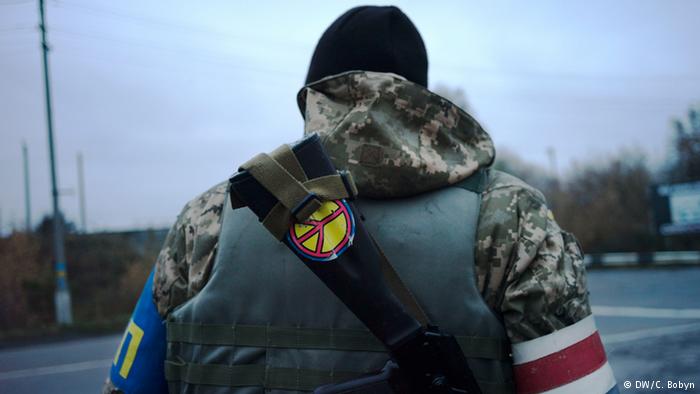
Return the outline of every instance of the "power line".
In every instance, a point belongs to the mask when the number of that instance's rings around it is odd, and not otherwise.
[[[515,95],[493,94],[501,100],[505,98],[519,102],[533,103],[540,99],[545,103],[550,102],[552,97],[556,97],[557,102],[579,103],[584,106],[603,105],[607,108],[617,108],[624,109],[631,108],[640,109],[647,108],[652,109],[657,108],[661,105],[673,105],[684,99],[677,99],[654,97],[628,96],[624,97],[619,96],[609,97],[579,97],[579,95],[565,95],[540,92],[536,94]],[[266,68],[251,66],[243,66],[231,63],[207,60],[202,58],[198,59],[193,60],[212,65],[224,67],[228,69],[236,69],[259,73],[273,77],[292,77],[296,80],[303,80],[303,71],[296,73],[287,71],[283,72]],[[153,63],[135,61],[129,58],[129,62],[121,63],[125,66],[150,70],[158,72],[158,74],[171,73],[178,75],[183,74],[192,74],[192,69],[185,66],[179,69],[172,67],[164,68]],[[97,56],[93,54],[87,55],[79,49],[61,46],[60,54],[72,53],[80,55],[72,58],[83,60],[93,60],[110,64],[114,64],[116,57],[110,56]],[[110,52],[111,56],[115,52]]]
[[[502,70],[456,65],[433,63],[433,67],[445,69],[454,72],[485,75],[492,75],[497,78],[502,78],[524,80],[570,80],[575,81],[598,80],[631,81],[669,79],[687,81],[700,81],[700,77],[678,75],[658,76],[600,75],[588,75],[569,73],[543,72],[516,70]],[[82,32],[63,28],[53,28],[58,33],[91,39],[108,41],[131,47],[137,46],[169,52],[185,56],[190,59],[241,69],[287,74],[297,77],[297,73],[291,73],[286,70],[270,68],[250,67],[229,63],[238,59],[228,56],[200,50],[178,46],[170,46],[107,36],[100,34]],[[87,5],[63,1],[54,3],[61,7],[66,6],[80,10],[139,22],[147,25],[178,29],[187,31],[214,35],[252,42],[246,38],[215,30],[182,25],[175,23]],[[287,45],[289,44],[279,41],[273,41],[277,45]],[[18,30],[27,30],[31,27],[19,27]],[[253,41],[258,44],[259,39]],[[9,28],[13,31],[17,28]]]
[[[278,69],[268,67],[248,66],[236,62],[244,59],[239,58],[224,56],[215,53],[193,50],[188,48],[174,47],[170,47],[148,43],[140,42],[118,38],[83,33],[61,28],[54,28],[53,31],[58,33],[82,37],[94,40],[100,40],[112,42],[129,47],[137,46],[169,52],[173,54],[189,60],[194,60],[206,63],[225,66],[230,68],[261,72],[287,75],[297,78],[304,77],[299,73],[295,73],[288,70]]]
[[[57,1],[53,3],[59,8],[63,8],[65,6],[81,11],[104,16],[109,16],[141,23],[151,26],[155,26],[185,30],[191,32],[202,32],[211,33],[211,30],[194,27],[192,26],[182,25],[168,21],[161,20],[112,10],[106,8],[90,6],[83,4],[62,1],[57,3]],[[221,33],[216,31],[213,33]]]
[[[71,2],[61,1],[60,3],[56,1],[55,5],[60,8],[73,9],[78,11],[85,12],[95,15],[111,17],[128,20],[134,22],[147,26],[178,30],[190,33],[194,33],[208,35],[248,43],[253,42],[257,44],[261,43],[285,47],[293,47],[309,49],[311,45],[294,42],[263,38],[259,37],[254,38],[232,34],[231,32],[207,28],[200,26],[186,25],[160,19],[133,14],[126,12],[100,7]]]
[[[0,28],[0,33],[10,32],[25,31],[29,31],[33,32],[37,30],[36,29],[35,27],[28,26],[26,27],[16,27]]]
[[[226,38],[247,43],[263,43],[287,47],[292,46],[308,48],[310,46],[297,43],[266,39],[258,37],[254,39],[233,34],[229,32],[197,26],[180,24],[175,22],[131,13],[104,7],[99,7],[68,1],[54,1],[53,5],[57,7],[91,14],[132,21],[147,26],[178,30],[188,32]],[[522,70],[501,70],[441,63],[432,63],[433,67],[446,69],[452,72],[486,75],[493,75],[494,77],[513,78],[520,80],[613,80],[618,81],[661,80],[700,81],[700,76],[686,75],[656,75],[650,76],[610,75],[597,75],[560,72],[547,72]],[[146,44],[122,39],[59,29],[54,29],[67,34],[78,35],[93,39],[99,39],[123,43],[121,44],[143,46],[168,51],[186,53],[189,57],[194,53],[190,50],[179,48],[174,48],[150,43]],[[33,29],[30,27],[0,29],[0,31],[27,31]],[[32,0],[19,0],[8,2],[0,2],[0,4],[18,4],[27,3]],[[282,70],[269,70],[282,72]]]
[[[173,66],[165,68],[158,64],[140,61],[136,61],[132,58],[127,61],[123,58],[115,57],[113,52],[108,56],[101,56],[93,53],[87,54],[80,49],[62,46],[61,44],[60,51],[56,54],[60,57],[66,54],[75,54],[70,58],[81,60],[92,60],[109,64],[114,65],[116,60],[124,60],[119,66],[133,67],[155,71],[159,74],[167,73],[182,74],[192,74],[192,68],[184,66],[179,69]],[[223,61],[214,61],[201,58],[192,57],[189,59],[202,63],[234,70],[243,70],[251,72],[260,73],[273,77],[293,78],[295,80],[302,81],[304,76],[303,72],[295,73],[285,70],[275,70],[265,67],[245,66]]]
[[[451,71],[464,72],[471,74],[488,74],[498,77],[522,80],[560,79],[581,81],[582,80],[612,80],[619,81],[658,80],[669,79],[689,81],[700,81],[700,76],[682,75],[633,76],[625,75],[590,75],[567,73],[532,72],[532,71],[488,69],[468,66],[448,65],[433,62],[433,67],[450,69]],[[189,48],[173,46],[167,46],[151,43],[138,41],[92,33],[87,33],[58,27],[53,29],[57,33],[97,40],[102,40],[132,47],[136,46],[165,51],[190,57],[203,55],[216,59],[222,59],[220,54]],[[269,71],[285,73],[287,71],[265,68]],[[232,60],[227,57],[223,60]]]
[[[168,52],[181,58],[178,63],[185,61],[193,61],[232,69],[243,70],[277,76],[287,76],[296,79],[303,79],[303,71],[295,72],[263,66],[244,65],[239,62],[245,59],[183,47],[159,45],[103,35],[90,34],[62,28],[53,28],[54,32],[63,35],[87,38],[93,40],[114,42],[127,48],[136,46]],[[61,41],[57,43],[61,49],[57,54],[62,57],[61,53],[72,53],[79,56],[72,56],[72,59],[81,59],[88,58],[103,62],[114,63],[115,59],[126,60],[122,57],[114,56],[115,52],[110,52],[108,56],[95,56],[95,52],[87,53],[78,46],[70,47],[70,43]],[[135,57],[131,56],[123,64],[129,66],[161,71],[175,71],[171,66],[166,69],[154,63],[135,61]],[[477,69],[485,73],[489,73],[506,78],[514,77],[524,81],[530,78],[522,78],[522,73],[500,74],[497,70]],[[34,48],[18,48],[14,51],[2,52],[4,54],[19,54],[34,51]],[[177,74],[190,72],[189,68],[177,71]],[[640,98],[644,101],[661,101],[657,98],[646,99]],[[541,74],[540,78],[547,78],[549,74]],[[464,66],[463,69],[475,70]],[[630,98],[621,98],[622,101]],[[602,101],[598,99],[594,101]]]
[[[311,46],[298,43],[287,42],[280,40],[273,40],[257,37],[253,38],[235,35],[224,31],[197,26],[179,24],[174,22],[135,14],[103,7],[99,7],[68,1],[53,1],[58,6],[98,15],[124,19],[144,25],[209,35],[250,43],[258,44],[263,43],[287,47],[291,46],[302,47],[306,49]],[[686,81],[700,80],[700,76],[684,75],[665,75],[645,76],[615,75],[601,75],[560,72],[546,72],[526,70],[501,70],[441,63],[431,63],[436,67],[462,73],[492,74],[496,77],[516,78],[522,80],[554,79],[563,80],[630,80],[635,81],[653,79],[670,79]],[[114,39],[104,38],[110,40]]]
[[[12,6],[17,5],[28,4],[33,3],[33,0],[15,0],[11,1],[0,1],[0,6]]]
[[[138,41],[121,38],[99,34],[81,32],[69,29],[57,27],[52,31],[62,34],[86,38],[93,40],[100,40],[107,41],[131,47],[136,46],[173,52],[181,54],[189,55],[193,54],[192,49],[181,47],[173,47],[155,44],[150,42]]]

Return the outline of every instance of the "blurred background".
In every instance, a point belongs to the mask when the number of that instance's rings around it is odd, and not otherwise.
[[[126,322],[171,223],[187,201],[230,175],[244,160],[300,137],[304,126],[294,99],[303,82],[316,41],[335,18],[361,1],[233,2],[44,0],[58,196],[64,222],[67,274],[72,300],[72,325],[58,324],[53,295],[62,287],[53,267],[51,178],[38,0],[0,0],[0,268],[0,392],[41,392],[58,385],[60,392],[95,392],[101,383]],[[618,381],[652,378],[700,383],[700,147],[700,3],[689,0],[654,1],[500,2],[395,2],[420,29],[429,55],[429,88],[464,107],[480,121],[496,142],[497,166],[542,189],[560,225],[577,236],[587,256],[591,297]]]

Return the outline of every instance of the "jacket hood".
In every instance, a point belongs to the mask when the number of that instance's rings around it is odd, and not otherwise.
[[[467,178],[480,168],[487,167],[494,161],[495,152],[492,140],[474,118],[448,100],[395,74],[360,71],[350,71],[317,81],[302,88],[297,97],[298,103],[305,120],[305,134],[318,133],[336,168],[351,171],[362,197],[385,198],[404,197],[444,187]]]

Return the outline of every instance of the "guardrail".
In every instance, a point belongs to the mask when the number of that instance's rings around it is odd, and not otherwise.
[[[587,254],[584,258],[584,263],[588,268],[607,267],[655,266],[682,265],[700,265],[700,251],[668,251],[664,252],[626,253],[617,253]]]

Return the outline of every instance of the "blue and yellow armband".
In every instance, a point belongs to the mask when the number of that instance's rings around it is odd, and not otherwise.
[[[113,384],[126,394],[157,393],[167,393],[167,385],[164,375],[164,361],[166,350],[166,334],[164,322],[158,313],[152,298],[153,270],[148,278],[117,350],[110,372],[110,378]]]

